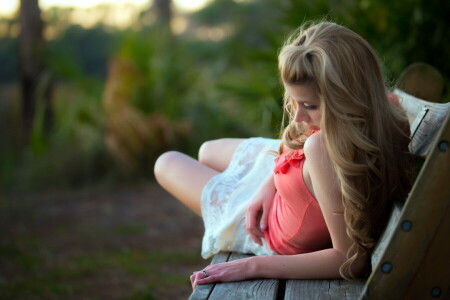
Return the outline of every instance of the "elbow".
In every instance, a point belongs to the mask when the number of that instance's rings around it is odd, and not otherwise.
[[[357,258],[351,267],[352,274],[353,274],[355,279],[360,278],[367,278],[370,271],[370,257],[366,255]]]
[[[344,254],[341,266],[339,269],[340,276],[345,279],[353,280],[354,279],[364,278],[368,276],[368,272],[370,271],[370,260],[368,255],[357,256],[355,260],[347,259]]]

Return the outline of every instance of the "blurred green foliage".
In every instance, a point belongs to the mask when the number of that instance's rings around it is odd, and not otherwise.
[[[87,75],[100,79],[104,79],[107,74],[107,67],[108,59],[117,49],[123,38],[123,33],[118,31],[111,33],[105,25],[99,24],[92,28],[85,29],[79,25],[71,24],[63,33],[59,38],[49,41],[48,45],[49,51],[48,58],[52,69],[60,75],[71,78],[75,76],[83,77]]]
[[[325,18],[347,26],[367,39],[380,55],[387,78],[392,85],[403,69],[413,62],[426,62],[438,68],[448,83],[450,71],[450,63],[447,57],[450,50],[450,39],[448,34],[450,2],[435,0],[392,1],[382,0],[251,1],[215,0],[199,11],[186,16],[188,23],[185,33],[172,35],[158,27],[139,20],[127,30],[117,30],[100,23],[89,29],[66,23],[65,18],[70,11],[54,8],[46,14],[46,22],[60,33],[48,43],[49,75],[55,83],[53,102],[56,117],[54,129],[48,134],[43,131],[39,108],[31,144],[25,143],[21,135],[20,108],[17,92],[2,92],[0,106],[0,179],[2,185],[17,188],[59,185],[77,186],[90,183],[151,177],[152,163],[159,152],[169,149],[178,149],[194,155],[203,140],[227,136],[244,137],[255,135],[274,137],[278,134],[281,115],[281,92],[277,71],[277,52],[289,33],[305,21]],[[105,104],[105,89],[111,86],[111,71],[107,66],[115,61],[133,68],[132,75],[119,73],[116,82],[128,80],[126,94],[107,98],[113,102],[113,106],[129,110],[135,123],[130,125],[130,120],[113,118]],[[16,38],[6,35],[0,38],[0,79],[4,91],[17,79],[17,43]],[[118,156],[138,163],[140,167],[132,172],[123,172],[123,164],[117,162]],[[11,32],[16,21],[3,19],[0,23],[5,32]],[[104,142],[112,135],[114,144]],[[126,122],[129,131],[120,132]],[[122,134],[128,137],[127,143]]]

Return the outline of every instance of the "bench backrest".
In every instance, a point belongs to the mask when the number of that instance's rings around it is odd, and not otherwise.
[[[415,299],[438,298],[450,299],[450,172],[450,117],[448,114],[435,140],[431,142],[430,152],[416,180],[408,198],[403,207],[397,204],[393,211],[390,222],[385,231],[372,257],[373,271],[366,284],[360,299]]]

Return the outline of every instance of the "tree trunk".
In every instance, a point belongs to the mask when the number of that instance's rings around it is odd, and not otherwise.
[[[48,130],[52,121],[52,116],[50,103],[51,85],[50,80],[42,80],[44,73],[44,51],[43,28],[44,24],[41,18],[41,12],[38,4],[38,0],[20,0],[20,15],[19,20],[21,29],[19,41],[19,68],[22,96],[22,113],[25,132],[27,139],[30,135],[33,128],[34,117],[36,109],[36,102],[41,100],[43,105],[45,126]]]
[[[172,13],[171,0],[154,0],[153,5],[154,8],[156,12],[157,18],[157,22],[163,27],[169,31],[170,31],[170,24],[172,17]]]

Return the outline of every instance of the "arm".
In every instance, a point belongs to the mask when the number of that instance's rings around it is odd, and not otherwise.
[[[272,278],[295,279],[314,279],[339,278],[339,268],[345,258],[338,252],[333,249],[326,249],[324,250],[305,254],[291,255],[255,256],[207,266],[205,269],[209,275],[207,278],[202,271],[194,272],[190,278],[193,289],[198,285],[219,282],[226,282],[239,281],[257,278]]]
[[[262,241],[267,225],[268,214],[276,192],[273,173],[261,184],[261,185],[246,210],[245,223],[245,227],[248,234],[255,243],[262,245]],[[252,266],[252,272],[248,272],[253,264],[247,265],[248,259],[241,259],[236,261],[219,264],[211,265],[206,268],[213,267],[219,271],[205,279],[205,274],[201,271],[194,272],[190,277],[193,289],[199,284],[204,284],[214,282],[223,282],[243,280],[249,278],[254,278],[257,276]]]
[[[255,243],[262,245],[262,240],[261,240],[264,236],[264,231],[266,230],[267,226],[268,213],[274,198],[276,191],[273,174],[271,174],[264,182],[259,189],[255,195],[253,199],[247,208],[246,212],[245,223],[245,227],[247,232]],[[261,218],[258,225],[258,218],[261,212]]]
[[[206,269],[210,276],[206,277],[194,274],[192,280],[194,286],[198,284],[244,280],[254,278],[271,278],[302,279],[335,278],[340,277],[339,268],[346,259],[346,254],[352,243],[346,232],[346,225],[344,220],[342,198],[338,180],[331,160],[327,153],[321,137],[321,131],[309,137],[304,147],[306,159],[304,166],[306,172],[311,179],[313,189],[320,206],[332,240],[332,248],[310,253],[294,255],[284,255],[253,257],[209,266]],[[360,258],[354,265],[354,272],[358,274],[362,273],[368,265],[367,258]]]
[[[343,213],[344,209],[342,201],[342,196],[338,179],[334,169],[333,163],[327,152],[320,131],[308,138],[304,146],[304,151],[306,158],[304,166],[306,173],[310,177],[315,196],[318,201],[330,234],[332,242],[332,248],[310,253],[290,256],[253,257],[254,263],[254,272],[258,277],[269,278],[309,279],[324,278],[340,278],[339,269],[343,262],[346,261],[347,253],[352,243],[346,232],[346,226]],[[368,264],[368,259],[363,257],[357,260],[353,267],[354,274],[363,274]]]

